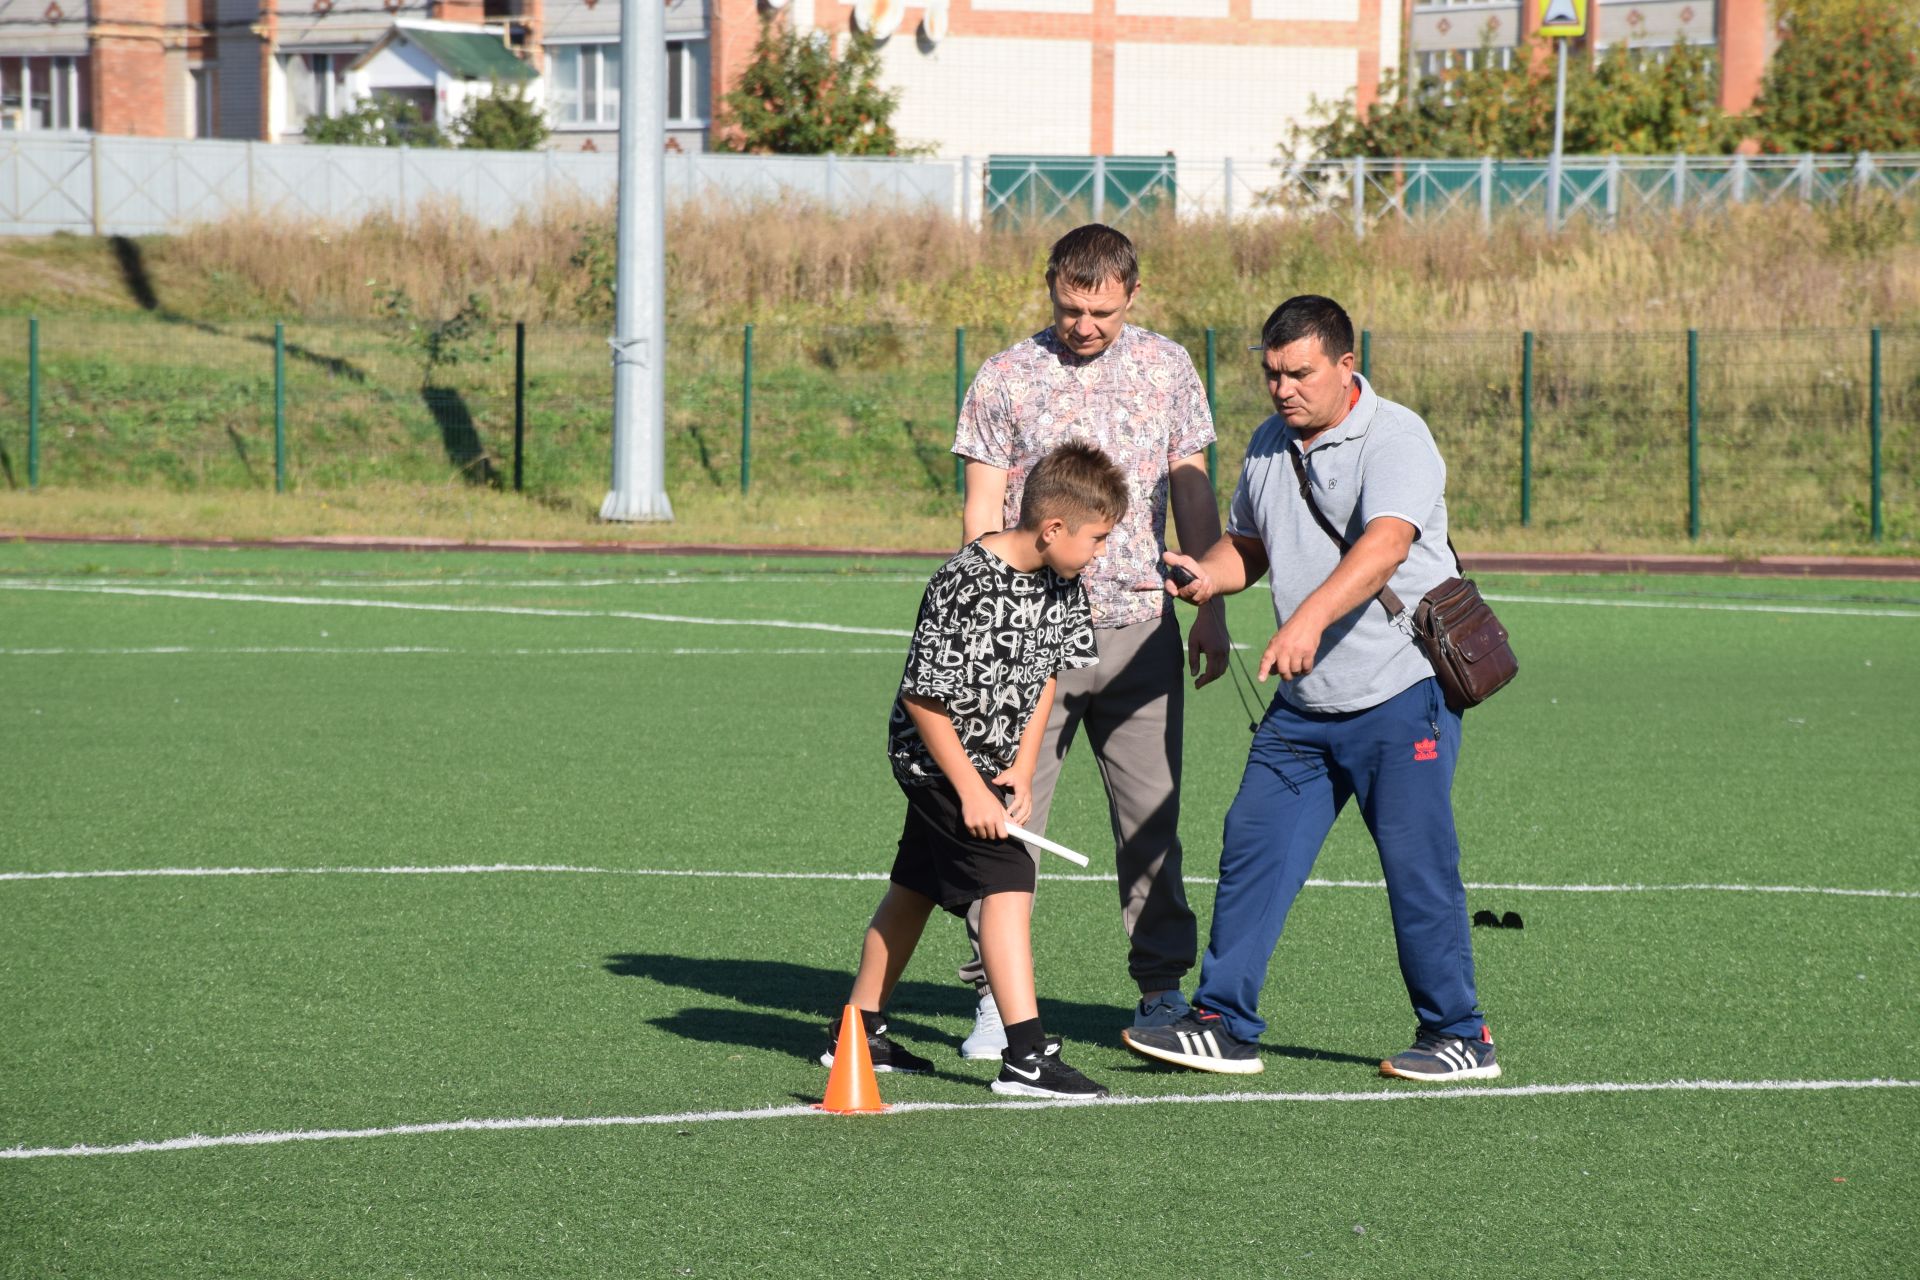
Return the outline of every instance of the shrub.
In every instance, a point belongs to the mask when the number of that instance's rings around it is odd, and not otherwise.
[[[921,150],[904,145],[889,123],[900,93],[880,88],[878,44],[862,33],[851,33],[842,54],[836,55],[825,33],[799,34],[775,17],[764,16],[751,60],[735,88],[725,96],[711,143],[716,150],[788,154],[903,155]]]

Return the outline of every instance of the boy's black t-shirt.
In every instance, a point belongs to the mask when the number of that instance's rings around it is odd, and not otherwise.
[[[1031,573],[1019,572],[975,541],[963,548],[933,575],[924,593],[899,691],[942,702],[972,763],[989,779],[1011,766],[1044,684],[1060,669],[1093,666],[1097,661],[1090,610],[1082,584],[1045,567]],[[896,778],[905,786],[933,785],[944,777],[897,695],[890,714],[888,751]]]

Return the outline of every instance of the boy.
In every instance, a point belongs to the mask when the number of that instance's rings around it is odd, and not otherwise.
[[[868,926],[849,1002],[859,1009],[876,1071],[927,1072],[933,1064],[888,1040],[883,1011],[935,905],[964,918],[972,902],[981,901],[981,956],[1005,1022],[1008,1042],[993,1089],[995,1093],[1060,1098],[1096,1098],[1108,1092],[1060,1059],[1060,1038],[1045,1036],[1035,999],[1029,925],[1036,874],[1033,856],[1005,828],[1030,816],[1035,771],[1058,671],[1097,662],[1089,606],[1078,576],[1104,549],[1108,535],[1129,504],[1126,478],[1100,449],[1070,442],[1038,462],[1026,482],[1018,526],[971,541],[933,575],[924,595],[889,725],[888,753],[909,804],[888,891]],[[835,1019],[821,1061],[830,1067],[841,1026]]]

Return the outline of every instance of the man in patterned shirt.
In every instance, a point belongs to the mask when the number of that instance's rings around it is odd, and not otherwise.
[[[961,915],[978,908],[983,959],[1006,1014],[1006,1045],[992,1090],[1005,1094],[1068,1098],[1098,1097],[1107,1091],[1062,1061],[1059,1038],[1045,1036],[1035,999],[1029,925],[1036,870],[1027,846],[1009,837],[1006,823],[1030,821],[1032,785],[1057,674],[1097,661],[1088,602],[1077,577],[1102,554],[1113,524],[1129,506],[1128,483],[1103,452],[1080,443],[1051,451],[1032,472],[1016,527],[971,541],[934,574],[924,595],[889,724],[888,753],[908,805],[889,887],[867,930],[849,1003],[859,1009],[875,1071],[927,1072],[933,1064],[890,1040],[882,1013],[935,905]],[[837,1020],[820,1061],[831,1067],[841,1029]]]
[[[1137,257],[1127,236],[1098,223],[1071,231],[1053,246],[1046,271],[1054,324],[984,362],[963,404],[953,451],[965,459],[964,542],[1014,524],[1030,469],[1050,450],[1072,440],[1104,449],[1125,474],[1132,500],[1103,557],[1084,574],[1101,662],[1090,670],[1062,672],[1042,747],[1029,828],[1043,833],[1065,752],[1083,723],[1105,783],[1114,830],[1122,925],[1130,941],[1129,972],[1141,992],[1134,1026],[1170,1025],[1188,1012],[1179,984],[1196,959],[1196,926],[1184,892],[1177,828],[1182,746],[1183,694],[1179,627],[1162,586],[1161,563],[1169,504],[1182,547],[1197,558],[1220,537],[1219,515],[1203,454],[1215,436],[1203,386],[1185,349],[1164,337],[1126,323],[1139,289]],[[993,1058],[1004,1043],[1000,1011],[978,960],[978,911],[967,917],[976,956],[960,973],[979,993],[975,1027],[960,1048],[966,1058]],[[1198,689],[1224,672],[1229,643],[1220,604],[1200,609],[1188,638],[1187,661]]]

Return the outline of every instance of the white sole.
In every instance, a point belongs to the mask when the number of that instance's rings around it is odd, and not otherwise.
[[[1402,1072],[1393,1068],[1388,1061],[1381,1061],[1381,1074],[1386,1077],[1428,1083],[1447,1083],[1460,1081],[1497,1079],[1501,1074],[1501,1067],[1497,1062],[1488,1066],[1453,1072],[1443,1075],[1430,1075]]]
[[[990,1085],[991,1090],[997,1094],[1008,1096],[1023,1096],[1062,1100],[1091,1101],[1102,1095],[1092,1094],[1068,1094],[1051,1091],[1035,1086],[995,1079]]]
[[[1169,1050],[1165,1050],[1135,1042],[1127,1030],[1122,1031],[1122,1040],[1135,1052],[1145,1056],[1195,1070],[1212,1073],[1246,1075],[1263,1073],[1264,1063],[1259,1057],[1237,1060],[1191,1055]]]
[[[997,1061],[1002,1059],[1005,1041],[999,1047],[991,1048],[970,1050],[963,1044],[959,1050],[959,1055],[963,1060],[976,1061]]]

